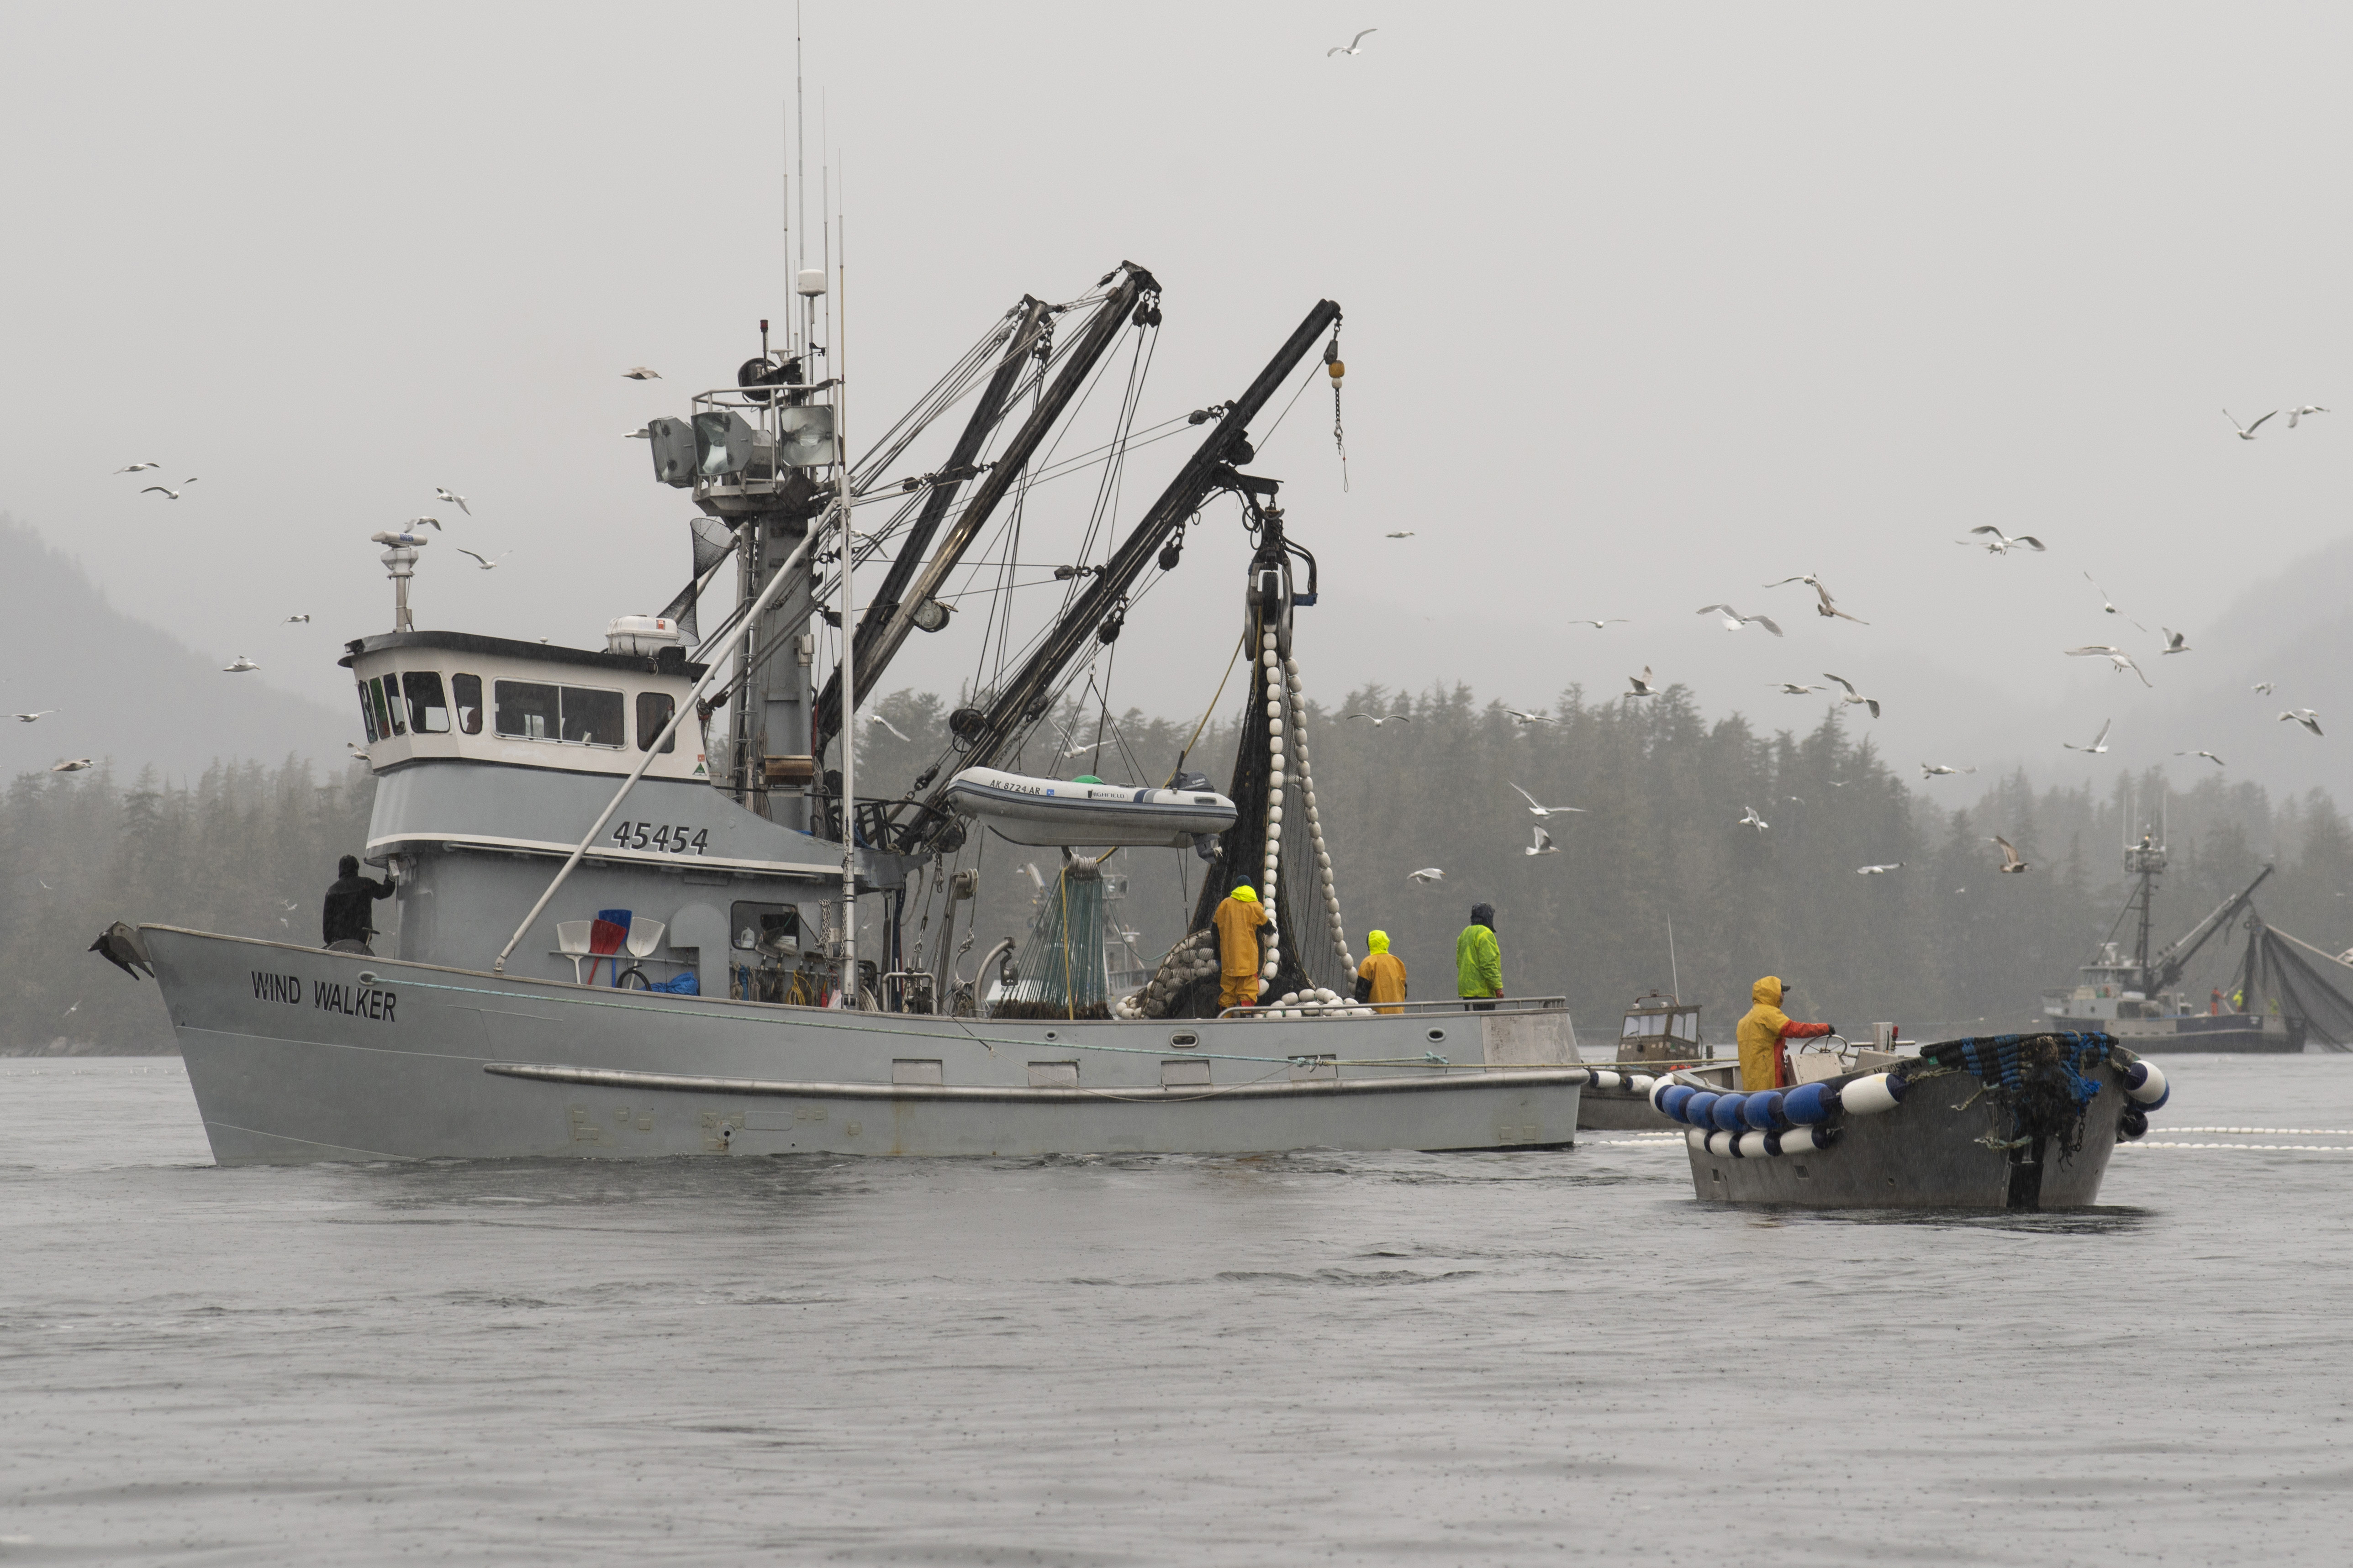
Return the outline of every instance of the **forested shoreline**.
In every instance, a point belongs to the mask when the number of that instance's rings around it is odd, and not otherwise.
[[[2104,789],[2037,787],[2028,776],[1906,780],[1835,710],[1807,731],[1760,731],[1740,715],[1708,721],[1680,688],[1641,703],[1566,691],[1539,722],[1525,723],[1460,687],[1408,695],[1368,686],[1311,716],[1312,767],[1354,946],[1369,928],[1387,930],[1420,996],[1451,994],[1452,942],[1474,900],[1495,904],[1508,991],[1566,994],[1588,1049],[1608,1038],[1626,1001],[1654,985],[1704,1004],[1712,1037],[1725,1037],[1759,973],[1795,975],[1794,1011],[1859,1030],[1878,1018],[1920,1026],[2016,1026],[2111,933],[2126,894],[2118,848],[2145,824],[2169,835],[2172,865],[2160,891],[2158,939],[2168,942],[2273,862],[2257,903],[2271,922],[2335,952],[2353,942],[2353,830],[2325,792],[2274,800],[2262,787],[2206,771],[2181,788],[2159,770],[2114,775]],[[289,758],[276,766],[226,763],[176,784],[149,772],[18,775],[0,805],[0,947],[14,982],[0,994],[0,1049],[170,1050],[169,1029],[152,984],[134,984],[84,949],[115,918],[311,942],[336,856],[361,848],[373,792],[367,773]],[[1233,724],[1064,708],[1011,766],[1068,776],[1084,768],[1113,783],[1162,784],[1198,728],[1187,764],[1222,780],[1233,752]],[[1131,879],[1120,916],[1153,959],[1181,936],[1203,867],[1188,851],[1123,851],[1112,864]],[[860,778],[872,793],[899,793],[946,750],[945,701],[902,691],[875,707],[905,741],[876,724],[860,739]],[[957,928],[979,948],[1025,931],[1034,893],[1025,865],[1052,873],[1052,855],[981,835],[964,854],[982,873],[977,918]],[[906,931],[932,958],[939,877],[929,875],[909,899]],[[2228,933],[2211,943],[2184,981],[2195,992],[2222,982],[2238,950]],[[1527,856],[1535,823],[1514,784],[1546,805],[1582,809],[1546,820],[1558,853]],[[1997,832],[2033,865],[2024,876],[1998,876]],[[1407,873],[1431,866],[1446,879],[1420,887]],[[1411,715],[1377,727],[1349,712]]]

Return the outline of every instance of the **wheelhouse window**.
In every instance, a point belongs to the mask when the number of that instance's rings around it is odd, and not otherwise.
[[[398,689],[398,676],[392,676],[371,679],[369,687],[380,725],[387,734],[396,736],[406,732]],[[385,689],[388,683],[392,689],[388,693]]]
[[[419,734],[448,732],[450,727],[450,716],[444,699],[443,685],[440,675],[431,672],[409,672],[401,679],[408,707],[408,721],[411,730]]]
[[[647,691],[638,693],[636,700],[636,717],[638,750],[650,750],[654,741],[669,722],[675,710],[675,701],[668,692]],[[673,734],[660,748],[664,754],[675,752],[676,738]]]
[[[626,745],[623,695],[618,691],[564,687],[560,690],[562,721],[561,737],[565,742],[617,748]]]
[[[364,731],[368,742],[373,744],[382,738],[383,732],[378,724],[371,702],[368,682],[359,681],[357,688]]]
[[[480,733],[483,721],[481,680],[478,676],[460,673],[450,678],[459,731],[470,735]]]
[[[495,732],[501,737],[532,740],[554,740],[559,734],[557,687],[549,683],[499,680],[492,682],[495,703]]]
[[[620,748],[626,744],[624,696],[618,691],[558,686],[551,683],[498,680],[493,683],[495,731],[501,737]]]

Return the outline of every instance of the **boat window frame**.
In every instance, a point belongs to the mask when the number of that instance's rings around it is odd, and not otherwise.
[[[387,671],[385,675],[371,679],[371,685],[378,708],[380,721],[387,724],[391,737],[404,737],[407,732],[398,694],[398,677],[396,671]],[[388,695],[384,689],[385,680],[393,682],[393,690]]]
[[[371,706],[368,679],[355,677],[355,685],[363,718],[364,731],[369,743],[374,745],[385,737],[380,732]]]
[[[491,686],[491,718],[494,735],[499,739],[561,743],[560,686],[555,682],[492,678]],[[516,713],[523,727],[511,731],[505,727],[508,688],[546,692],[546,711],[537,712],[518,706]],[[528,721],[534,718],[543,721],[541,732],[533,734]],[[547,733],[546,723],[551,721],[555,724],[555,733]]]
[[[627,749],[628,708],[627,695],[622,689],[558,684],[558,742],[565,744],[623,750]],[[605,708],[604,699],[610,699],[610,741],[596,739],[591,732],[575,739],[572,736],[574,695],[600,700],[595,706]]]
[[[647,689],[635,693],[634,714],[638,731],[637,749],[642,752],[651,750],[653,741],[670,722],[677,709],[675,697],[670,692],[655,689]],[[673,732],[660,749],[663,755],[675,752],[677,737]],[[649,722],[650,708],[654,710]]]
[[[401,673],[400,679],[402,695],[408,705],[409,728],[415,735],[448,734],[452,729],[452,716],[447,702],[445,686],[439,670],[416,669]],[[438,725],[432,722],[432,714],[439,714]]]
[[[472,673],[454,672],[450,675],[451,706],[456,717],[459,732],[468,735],[480,735],[482,731],[484,718],[482,678]],[[470,685],[472,700],[470,706],[465,700],[467,685]]]

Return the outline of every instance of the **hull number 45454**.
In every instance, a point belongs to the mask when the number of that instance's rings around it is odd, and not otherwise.
[[[623,821],[613,829],[610,837],[617,848],[681,855],[702,855],[705,853],[709,829],[692,830],[686,826]]]

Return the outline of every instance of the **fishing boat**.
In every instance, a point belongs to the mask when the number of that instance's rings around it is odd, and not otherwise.
[[[1635,999],[1622,1016],[1612,1066],[1593,1068],[1593,1078],[1579,1099],[1579,1130],[1611,1131],[1656,1131],[1674,1125],[1651,1103],[1651,1089],[1664,1075],[1680,1074],[1679,1082],[1723,1090],[1736,1086],[1737,1061],[1715,1059],[1713,1048],[1701,1039],[1700,1005],[1655,990]]]
[[[2093,1205],[2116,1142],[2140,1137],[2170,1096],[2164,1073],[2105,1034],[2068,1032],[1950,1040],[1921,1047],[1914,1053],[1760,1093],[1722,1092],[1670,1077],[1652,1087],[1651,1102],[1663,1116],[1683,1126],[1694,1196],[1704,1201],[1810,1207],[2031,1210]]]
[[[1155,434],[1204,434],[1156,499],[1071,573],[1040,626],[987,614],[997,675],[948,716],[948,746],[913,778],[877,782],[860,769],[859,712],[911,636],[945,633],[987,539],[1003,540],[1082,394],[1123,342],[1144,367],[1161,319],[1158,279],[1125,262],[1064,303],[1023,296],[909,412],[853,457],[824,268],[796,275],[800,319],[722,383],[644,430],[656,483],[695,504],[689,580],[656,614],[625,604],[599,648],[562,647],[495,633],[418,628],[409,597],[430,540],[385,535],[394,624],[345,645],[377,789],[363,858],[393,883],[391,935],[332,949],[156,924],[111,929],[100,951],[153,969],[220,1163],[453,1157],[1246,1152],[1309,1149],[1495,1150],[1571,1143],[1583,1085],[1563,998],[1411,1005],[1380,1014],[1345,1002],[1355,965],[1312,773],[1297,614],[1316,602],[1315,560],[1279,506],[1280,479],[1251,472],[1250,424],[1299,372],[1340,394],[1339,305],[1319,300],[1246,387]],[[1223,791],[1165,758],[1124,785],[1047,780],[1019,765],[1025,742],[1186,552],[1189,527],[1214,497],[1233,499],[1249,554],[1240,593],[1241,745]],[[1145,971],[1130,952],[1109,960],[1103,845],[1148,845],[1206,863],[1189,929],[1131,994],[1111,985]],[[1000,950],[967,978],[953,940],[991,837],[1062,848],[1029,959]],[[1220,1006],[1210,911],[1246,879],[1272,915],[1252,1004]],[[1116,465],[1135,440],[1137,395],[1091,462]],[[910,938],[909,901],[938,892],[944,921]],[[616,595],[647,580],[648,563],[629,562]]]
[[[2308,1032],[2306,993],[2315,1003],[2327,991],[2335,1011],[2346,1010],[2325,979],[2298,988],[2293,976],[2265,984],[2265,973],[2281,966],[2265,959],[2275,947],[2259,919],[2250,918],[2250,941],[2240,973],[2227,992],[2218,986],[2201,1003],[2177,988],[2185,969],[2208,941],[2251,910],[2253,895],[2272,872],[2266,865],[2246,888],[2224,901],[2174,942],[2152,953],[2155,890],[2168,865],[2168,850],[2154,833],[2147,832],[2124,847],[2124,869],[2134,883],[2119,919],[2135,918],[2137,931],[2129,957],[2113,941],[2104,942],[2093,962],[2081,966],[2076,985],[2044,992],[2042,1004],[2050,1029],[2104,1032],[2143,1052],[2295,1053],[2305,1048]]]

